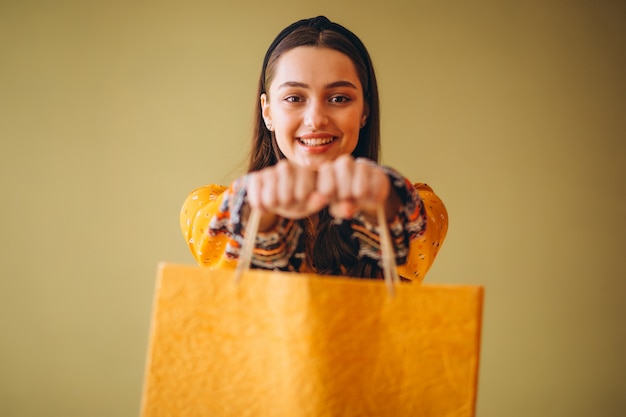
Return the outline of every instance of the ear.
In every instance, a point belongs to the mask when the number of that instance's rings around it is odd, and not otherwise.
[[[362,115],[360,127],[362,128],[366,125],[368,116],[369,116],[369,107],[367,103],[365,103],[363,111],[363,115]]]
[[[267,127],[271,130],[272,123],[269,102],[269,100],[266,93],[262,93],[260,97],[261,113]]]

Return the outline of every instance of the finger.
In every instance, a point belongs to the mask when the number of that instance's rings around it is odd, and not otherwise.
[[[316,191],[314,191],[308,195],[305,209],[307,213],[307,216],[318,212],[328,205],[328,197]]]
[[[285,159],[277,164],[275,166],[277,184],[276,191],[276,197],[280,206],[288,207],[293,204],[296,199],[294,196],[294,179],[293,170],[290,164]]]
[[[371,174],[371,184],[369,196],[369,200],[372,204],[377,205],[383,204],[389,196],[391,187],[390,180],[387,174],[383,170],[378,167],[376,167]]]
[[[352,219],[357,211],[357,207],[352,201],[348,200],[342,200],[333,202],[329,206],[329,212],[332,217],[337,218],[346,219]]]
[[[316,176],[315,172],[305,167],[301,167],[297,166],[292,175],[294,183],[294,201],[298,204],[305,206],[310,194],[316,189]]]
[[[325,163],[320,165],[317,172],[316,184],[315,189],[316,187],[317,192],[326,197],[329,201],[335,198],[336,194],[336,185],[334,168],[333,163]]]
[[[375,173],[371,163],[363,159],[356,159],[353,170],[353,175],[351,187],[351,192],[354,199],[360,202],[367,202],[370,200],[370,196],[375,192],[375,182],[372,177]]]
[[[352,196],[352,172],[354,163],[354,159],[347,154],[336,159],[333,164],[334,168],[335,188],[336,189],[335,198],[338,200],[350,199]]]

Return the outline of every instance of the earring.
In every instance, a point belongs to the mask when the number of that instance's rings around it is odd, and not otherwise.
[[[274,130],[273,129],[273,125],[272,123],[268,121],[269,122],[266,122],[267,129],[270,131]]]
[[[366,124],[367,116],[363,116],[361,120],[361,126],[359,127],[363,128]]]

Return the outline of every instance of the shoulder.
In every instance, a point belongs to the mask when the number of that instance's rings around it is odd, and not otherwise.
[[[205,185],[194,190],[189,194],[188,198],[194,200],[214,200],[220,196],[227,188],[226,186],[215,184]]]
[[[216,184],[211,184],[204,186],[200,187],[192,191],[187,197],[184,203],[184,208],[188,209],[192,207],[199,207],[217,200],[228,189],[225,186]]]
[[[418,193],[427,211],[436,212],[437,216],[443,218],[447,218],[447,211],[445,205],[442,200],[427,183],[414,183],[414,188]]]
[[[422,193],[422,192],[427,193],[434,193],[433,189],[427,184],[425,183],[415,182],[417,183],[413,183],[414,188],[419,192]]]
[[[421,198],[425,201],[436,201],[441,202],[441,200],[435,192],[432,187],[425,183],[414,183],[413,186]]]

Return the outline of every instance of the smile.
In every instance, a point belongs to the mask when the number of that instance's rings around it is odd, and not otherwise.
[[[328,144],[332,142],[333,142],[334,138],[332,137],[328,137],[326,138],[298,138],[297,140],[302,144],[306,146],[320,146]]]

